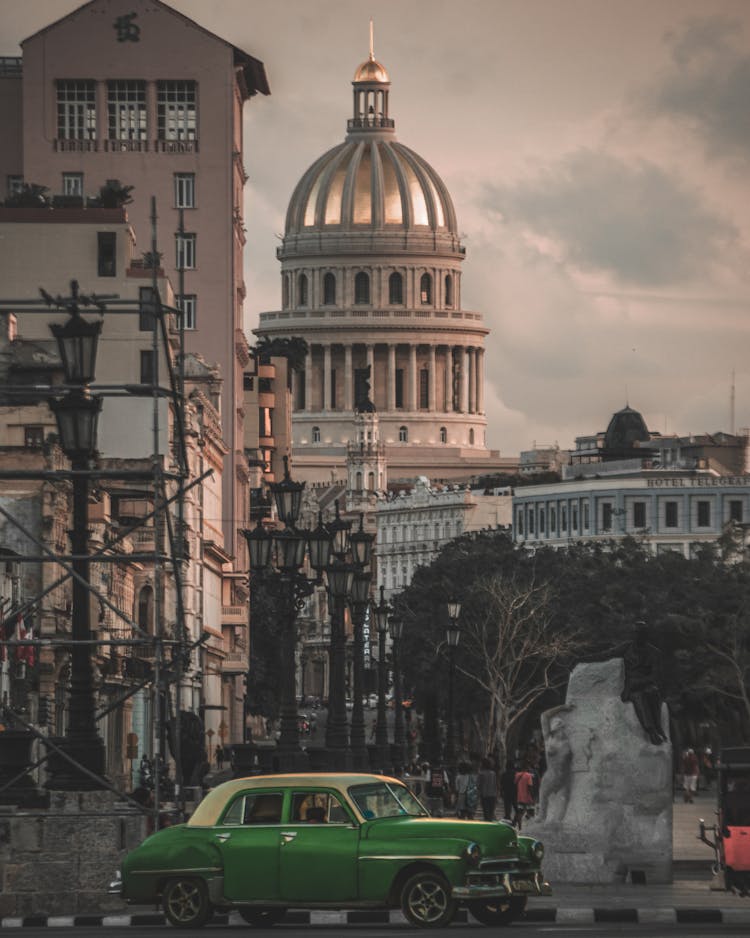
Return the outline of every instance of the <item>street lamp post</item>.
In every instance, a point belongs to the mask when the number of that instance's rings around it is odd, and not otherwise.
[[[363,704],[364,688],[364,625],[369,603],[372,574],[367,569],[370,565],[374,535],[364,531],[364,515],[360,514],[359,529],[351,534],[350,539],[351,552],[355,570],[350,599],[354,632],[353,651],[353,703],[350,738],[353,766],[358,771],[367,771],[369,767]]]
[[[275,501],[279,519],[284,525],[283,529],[270,534],[264,530],[260,521],[254,530],[244,532],[250,556],[251,578],[265,587],[278,605],[280,612],[281,681],[280,732],[277,748],[280,771],[293,771],[306,767],[306,759],[300,748],[297,713],[295,656],[296,642],[296,619],[306,597],[312,593],[316,581],[308,579],[300,570],[305,560],[306,546],[309,550],[310,564],[320,577],[320,571],[328,562],[331,540],[329,532],[320,527],[306,534],[296,529],[304,483],[296,483],[289,477],[288,458],[284,457],[285,472],[283,481],[269,485]]]
[[[376,732],[375,740],[378,753],[379,768],[384,771],[389,761],[389,748],[387,726],[386,701],[386,685],[387,681],[386,658],[386,637],[388,630],[388,620],[391,608],[384,598],[384,587],[380,586],[380,601],[374,608],[374,613],[378,635],[378,646],[379,650],[378,665],[378,698]]]
[[[461,609],[461,603],[452,599],[448,604],[448,616],[450,620],[450,624],[446,630],[446,637],[449,653],[449,678],[446,746],[446,761],[448,769],[452,773],[455,767],[456,756],[455,749],[454,710],[454,691],[455,657],[456,649],[459,643],[461,631],[458,625]]]
[[[73,558],[71,678],[67,732],[59,748],[74,760],[77,766],[56,756],[50,757],[47,787],[54,790],[88,791],[105,787],[92,776],[103,778],[105,765],[105,748],[96,726],[92,660],[91,654],[90,593],[90,567],[88,557],[88,507],[90,463],[96,452],[97,423],[102,403],[101,396],[91,395],[89,385],[94,380],[97,345],[102,324],[101,320],[90,322],[81,318],[78,307],[78,285],[74,280],[71,285],[72,301],[68,307],[71,316],[64,325],[51,324],[50,328],[58,344],[68,390],[63,397],[50,401],[56,418],[61,448],[71,461],[73,505],[72,529],[70,535]]]
[[[345,560],[350,548],[350,537],[351,523],[340,518],[338,501],[335,503],[335,520],[326,525],[332,540],[332,551],[334,559],[326,568],[327,582],[331,621],[331,636],[329,650],[329,669],[328,712],[326,730],[326,745],[333,763],[330,767],[342,771],[348,768],[348,726],[346,712],[346,666],[345,651],[346,647],[345,618],[346,605],[352,590],[355,568]]]
[[[404,624],[402,619],[397,616],[391,616],[389,620],[389,627],[392,644],[392,654],[394,681],[394,739],[393,754],[394,768],[397,773],[403,771],[405,762],[405,733],[402,694],[402,688],[400,664],[400,641],[402,637]]]

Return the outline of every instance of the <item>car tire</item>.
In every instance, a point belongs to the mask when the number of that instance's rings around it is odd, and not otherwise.
[[[178,877],[168,881],[162,895],[162,905],[165,916],[172,926],[183,928],[199,928],[206,924],[212,914],[213,910],[208,898],[208,893],[205,882],[200,879]]]
[[[237,910],[243,921],[252,927],[261,928],[270,927],[282,921],[286,913],[286,909],[282,908],[242,908]]]
[[[401,894],[401,909],[408,922],[417,927],[429,928],[447,926],[455,915],[457,904],[451,897],[451,886],[440,874],[433,872],[420,872],[409,878],[404,885]]]
[[[481,900],[475,900],[468,903],[468,908],[473,917],[485,926],[501,926],[510,924],[526,910],[527,897],[511,897]]]

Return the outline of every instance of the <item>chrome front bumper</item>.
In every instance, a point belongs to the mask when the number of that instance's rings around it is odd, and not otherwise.
[[[453,898],[465,900],[511,896],[531,896],[551,895],[552,891],[550,884],[545,881],[541,871],[525,875],[521,873],[470,873],[467,877],[466,885],[453,887],[452,892]]]
[[[123,883],[121,871],[117,870],[115,874],[115,877],[110,883],[107,890],[108,894],[113,895],[122,896],[122,891]]]

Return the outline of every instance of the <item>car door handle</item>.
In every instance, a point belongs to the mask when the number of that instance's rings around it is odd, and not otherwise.
[[[215,835],[217,840],[223,843],[227,841],[231,837],[231,833],[225,832],[227,833],[219,833]]]
[[[297,831],[290,831],[286,832],[281,832],[281,836],[283,844],[287,844],[293,841],[297,835]]]

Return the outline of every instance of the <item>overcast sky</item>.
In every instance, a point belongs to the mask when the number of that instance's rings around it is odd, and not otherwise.
[[[486,397],[490,445],[508,456],[545,441],[571,447],[575,436],[605,429],[611,413],[629,402],[655,431],[680,433],[731,430],[732,373],[736,377],[735,427],[750,426],[750,262],[750,2],[744,0],[288,0],[172,0],[172,6],[265,62],[272,95],[255,97],[246,109],[248,329],[257,325],[259,311],[279,308],[280,280],[275,252],[292,188],[312,161],[344,138],[354,70],[367,56],[369,16],[375,19],[375,53],[391,76],[390,110],[399,140],[417,151],[439,172],[452,194],[467,254],[463,269],[463,308],[481,311],[489,328]],[[0,54],[18,54],[18,41],[81,4],[64,0],[0,0]]]

